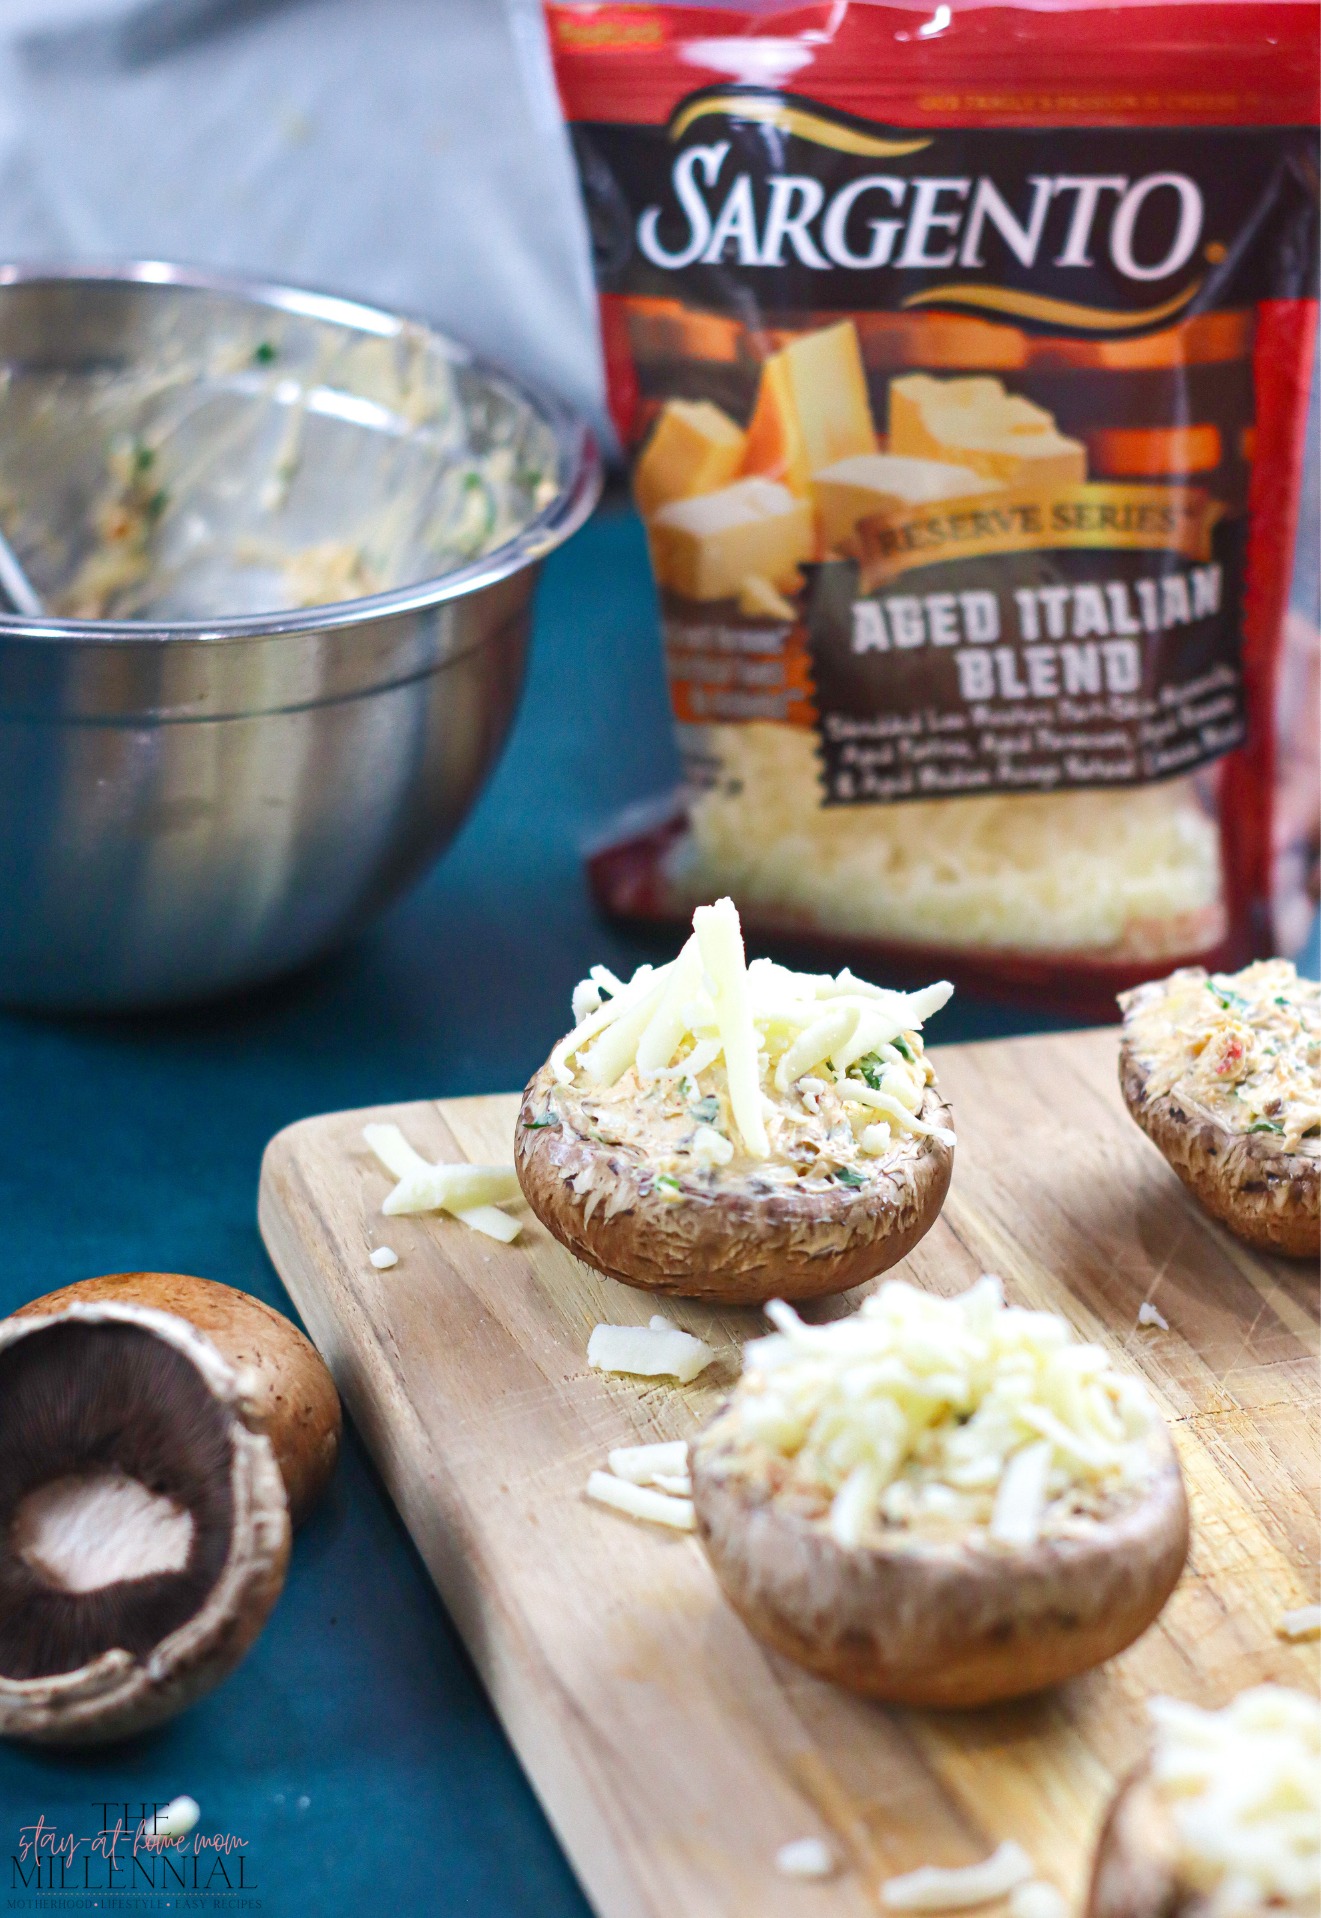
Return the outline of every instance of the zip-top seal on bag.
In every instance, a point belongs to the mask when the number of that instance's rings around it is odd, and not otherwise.
[[[1097,1003],[1121,986],[1184,962],[1231,968],[1270,947],[1277,682],[1291,571],[1316,308],[1317,6],[1272,0],[1142,5],[585,5],[563,0],[546,11],[591,227],[611,406],[648,532],[686,788],[671,819],[596,856],[592,876],[609,909],[668,920],[727,890],[755,928],[883,949],[885,961]]]

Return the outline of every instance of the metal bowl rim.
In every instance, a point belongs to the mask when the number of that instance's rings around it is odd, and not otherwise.
[[[91,644],[243,641],[302,635],[369,624],[392,616],[417,614],[492,586],[546,557],[583,525],[599,498],[602,482],[601,456],[594,434],[579,414],[545,388],[478,354],[431,323],[341,295],[158,261],[61,264],[0,264],[0,288],[50,282],[90,282],[175,286],[232,297],[251,304],[388,338],[410,324],[418,327],[452,360],[511,390],[551,428],[559,455],[568,466],[568,478],[552,500],[509,540],[483,557],[438,576],[371,596],[267,614],[205,620],[160,622],[49,617],[35,621],[0,609],[0,637],[7,642],[63,640]]]

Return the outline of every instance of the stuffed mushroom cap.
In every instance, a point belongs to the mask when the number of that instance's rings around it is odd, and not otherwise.
[[[1094,1856],[1086,1918],[1250,1918],[1250,1914],[1314,1915],[1321,1900],[1321,1707],[1313,1697],[1272,1684],[1249,1689],[1218,1713],[1159,1697],[1149,1702],[1156,1733],[1149,1757],[1120,1785],[1104,1821]]]
[[[695,913],[693,937],[669,967],[641,970],[626,985],[599,970],[574,994],[577,1026],[528,1085],[516,1125],[515,1161],[524,1195],[545,1226],[576,1255],[608,1275],[642,1288],[733,1303],[808,1298],[848,1290],[903,1258],[936,1220],[949,1186],[954,1143],[950,1112],[936,1087],[918,1028],[950,996],[947,984],[909,995],[883,991],[844,972],[835,978],[795,973],[760,959],[746,965],[735,909],[725,900]]]
[[[726,1596],[757,1637],[811,1671],[860,1693],[911,1706],[968,1708],[1034,1691],[1090,1669],[1129,1645],[1155,1619],[1178,1579],[1188,1550],[1188,1511],[1178,1461],[1159,1415],[1140,1408],[1135,1381],[1117,1382],[1095,1363],[1087,1380],[1120,1407],[1127,1434],[1114,1461],[1085,1481],[1060,1470],[1065,1451],[1034,1436],[1035,1403],[1026,1403],[1017,1433],[1003,1422],[1003,1383],[992,1392],[975,1356],[961,1386],[957,1340],[945,1325],[961,1302],[927,1299],[918,1311],[917,1372],[900,1340],[872,1342],[823,1389],[820,1374],[840,1324],[804,1328],[800,1390],[791,1353],[751,1349],[750,1368],[732,1399],[689,1450],[697,1531]],[[1043,1364],[1061,1383],[1076,1364],[1060,1339]],[[1067,1441],[1099,1454],[1092,1432],[1079,1429]],[[874,1295],[919,1294],[890,1280]],[[998,1476],[985,1463],[1010,1445]]]
[[[783,1497],[784,1485],[766,1461],[740,1456],[736,1435],[717,1422],[693,1448],[691,1464],[698,1532],[725,1594],[756,1637],[814,1673],[850,1689],[894,1704],[964,1709],[1031,1693],[1087,1671],[1125,1649],[1153,1622],[1178,1581],[1188,1550],[1188,1515],[1179,1469],[1167,1437],[1153,1441],[1151,1478],[1142,1492],[1078,1523],[1073,1531],[1013,1549],[996,1549],[981,1538],[953,1542],[914,1531],[870,1536],[855,1546],[841,1547],[830,1531],[826,1506],[806,1511]]]
[[[207,1339],[178,1316],[124,1303],[102,1301],[0,1323],[0,1735],[53,1744],[85,1744],[122,1738],[170,1717],[211,1688],[238,1663],[265,1622],[282,1586],[291,1542],[287,1500],[274,1452],[244,1391],[244,1380]]]
[[[549,1065],[536,1074],[524,1096],[515,1143],[515,1163],[527,1201],[555,1237],[591,1266],[635,1287],[732,1303],[760,1303],[776,1296],[799,1300],[846,1291],[888,1268],[907,1255],[936,1221],[950,1183],[954,1148],[936,1132],[912,1139],[847,1183],[830,1167],[776,1181],[764,1164],[741,1154],[729,1165],[682,1166],[661,1173],[664,1117],[635,1140],[602,1135],[603,1102],[589,1090],[557,1086]],[[918,1117],[948,1133],[953,1115],[933,1087],[926,1089]],[[697,1127],[689,1111],[670,1115],[690,1133]],[[633,1080],[623,1092],[641,1092]]]
[[[1256,963],[1235,974],[1212,974],[1190,967],[1121,995],[1124,1023],[1120,1051],[1120,1081],[1129,1111],[1206,1209],[1243,1240],[1266,1253],[1314,1260],[1321,1251],[1321,984],[1299,978],[1291,961],[1275,960]]]

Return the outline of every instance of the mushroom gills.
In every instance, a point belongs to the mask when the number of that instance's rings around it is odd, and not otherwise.
[[[244,1378],[244,1395],[250,1411],[269,1438],[285,1482],[291,1522],[297,1528],[320,1498],[334,1469],[341,1437],[341,1415],[337,1392],[323,1360],[309,1341],[290,1320],[257,1298],[230,1286],[184,1273],[130,1272],[103,1275],[64,1286],[19,1308],[13,1317],[46,1316],[70,1307],[124,1304],[169,1313],[193,1325]]]
[[[0,1352],[0,1677],[33,1680],[78,1670],[114,1648],[142,1657],[201,1608],[226,1563],[233,1525],[228,1419],[195,1366],[178,1350],[132,1324],[59,1323]]]

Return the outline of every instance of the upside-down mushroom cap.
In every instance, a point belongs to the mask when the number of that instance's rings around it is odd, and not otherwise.
[[[1124,1027],[1120,1042],[1119,1073],[1122,1094],[1132,1116],[1201,1204],[1239,1238],[1266,1254],[1314,1260],[1321,1255],[1321,1139],[1303,1139],[1298,1149],[1286,1149],[1270,1131],[1238,1129],[1173,1091],[1153,1091],[1151,1073],[1134,1036],[1133,1022],[1160,1003],[1172,982],[1152,981],[1123,995]]]
[[[593,1139],[577,1087],[557,1085],[549,1064],[536,1073],[525,1092],[515,1133],[515,1161],[523,1193],[536,1216],[568,1250],[606,1275],[642,1289],[733,1304],[763,1303],[775,1297],[798,1301],[846,1291],[890,1268],[909,1253],[935,1222],[948,1190],[953,1164],[953,1144],[932,1136],[913,1137],[902,1154],[864,1188],[818,1182],[759,1189],[750,1177],[717,1179],[707,1190],[693,1181],[677,1202],[656,1188],[647,1163],[628,1150]],[[949,1129],[953,1117],[934,1086],[928,1086],[919,1115],[925,1122]],[[541,1123],[553,1092],[558,1124]]]
[[[689,1450],[698,1535],[728,1600],[759,1639],[821,1677],[888,1703],[962,1709],[1026,1694],[1077,1675],[1120,1652],[1152,1623],[1175,1586],[1187,1556],[1190,1526],[1182,1476],[1167,1433],[1152,1430],[1150,1476],[1130,1497],[1117,1497],[1112,1513],[1022,1548],[993,1547],[976,1538],[946,1542],[883,1527],[859,1547],[842,1547],[829,1530],[827,1501],[814,1511],[783,1495],[784,1462],[739,1443],[736,1414],[726,1408]]]
[[[178,1315],[200,1330],[243,1377],[245,1401],[271,1442],[286,1487],[292,1524],[296,1530],[318,1501],[334,1470],[342,1438],[342,1413],[334,1381],[316,1348],[290,1320],[251,1294],[211,1280],[178,1273],[126,1272],[99,1276],[65,1286],[20,1308],[15,1317],[57,1312],[74,1303],[126,1302]]]
[[[0,1322],[0,1735],[70,1746],[121,1738],[174,1715],[235,1667],[265,1622],[283,1583],[291,1539],[286,1496],[274,1452],[244,1394],[242,1378],[208,1339],[179,1317],[110,1301]]]

